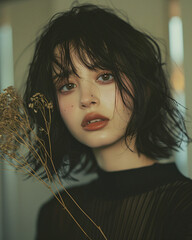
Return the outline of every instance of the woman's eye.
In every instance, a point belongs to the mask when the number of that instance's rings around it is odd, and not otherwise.
[[[75,88],[76,88],[76,84],[72,83],[69,83],[64,85],[58,90],[62,93],[65,93],[70,91]]]
[[[105,73],[105,74],[100,75],[98,79],[99,81],[106,82],[110,82],[114,79],[113,75],[109,73]]]

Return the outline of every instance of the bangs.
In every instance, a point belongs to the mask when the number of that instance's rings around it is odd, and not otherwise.
[[[81,64],[91,70],[101,69],[105,70],[109,70],[117,76],[117,66],[116,51],[114,47],[114,43],[111,43],[112,40],[110,31],[106,32],[106,28],[99,28],[98,23],[93,26],[93,25],[87,23],[84,27],[79,27],[79,25],[76,25],[73,30],[67,29],[64,32],[60,37],[60,42],[55,46],[52,63],[52,67],[53,79],[60,82],[61,80],[66,79],[66,81],[71,73],[72,73],[78,76],[76,68],[73,62],[72,54],[75,54],[79,60]]]

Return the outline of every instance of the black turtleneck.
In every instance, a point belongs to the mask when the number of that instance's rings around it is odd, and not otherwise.
[[[98,169],[98,179],[86,185],[69,189],[70,193],[81,207],[102,230],[108,240],[160,240],[173,239],[185,240],[192,239],[192,181],[181,175],[174,164],[155,164],[151,166],[115,172],[108,172]],[[43,205],[40,211],[38,221],[37,236],[36,240],[54,240],[78,240],[91,239],[96,240],[105,239],[100,232],[88,218],[76,207],[65,193],[61,193],[67,206],[73,215],[88,235],[89,238],[81,231],[58,202],[54,199]]]

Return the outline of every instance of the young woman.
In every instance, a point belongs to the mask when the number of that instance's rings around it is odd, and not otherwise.
[[[174,150],[179,149],[181,141],[191,141],[186,132],[184,121],[177,108],[177,104],[171,96],[169,84],[163,69],[160,50],[156,42],[149,36],[137,30],[114,14],[112,10],[103,9],[93,5],[82,5],[55,16],[49,23],[38,40],[34,56],[30,67],[25,95],[26,106],[30,101],[30,97],[37,92],[43,93],[53,101],[54,109],[52,118],[51,135],[53,159],[56,168],[66,177],[70,175],[77,165],[81,163],[82,156],[86,156],[86,161],[81,165],[82,169],[91,162],[98,175],[97,179],[88,184],[70,189],[70,193],[82,208],[103,231],[107,239],[114,240],[155,239],[192,239],[192,182],[180,174],[174,163],[160,164],[158,160],[172,156]],[[90,238],[86,237],[58,202],[54,199],[45,204],[41,209],[38,222],[37,240],[47,239],[65,239],[69,240],[84,239],[104,239],[101,233],[87,217],[81,213],[65,194],[61,193],[68,207]],[[41,127],[43,123],[37,112],[35,115],[29,110],[32,120]],[[31,163],[35,170],[41,169],[41,165],[32,159]],[[39,130],[39,136],[46,139]],[[50,172],[55,173],[50,164]]]

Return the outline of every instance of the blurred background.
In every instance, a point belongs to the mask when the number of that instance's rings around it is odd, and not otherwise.
[[[192,32],[191,28],[192,20],[192,0],[107,0],[88,1],[89,3],[101,4],[117,10],[128,16],[130,23],[136,27],[158,38],[162,50],[163,56],[168,65],[168,69],[170,74],[170,80],[174,89],[175,99],[188,109],[184,113],[188,121],[188,127],[189,133],[192,137],[192,126],[191,122],[192,114],[192,69],[191,65],[192,61]],[[8,86],[13,85],[22,93],[24,88],[29,64],[34,50],[34,41],[40,32],[42,28],[48,21],[53,14],[70,8],[73,2],[68,0],[0,0],[0,92]],[[15,173],[10,169],[5,170],[2,162],[0,165],[0,240],[34,240],[35,236],[36,223],[39,207],[52,195],[44,186],[32,179],[24,180],[24,177]],[[172,160],[176,161],[179,169],[185,176],[192,177],[192,144],[187,147],[183,144],[183,150],[176,154]],[[79,0],[78,3],[88,3],[87,1]],[[181,108],[182,113],[184,108]]]

